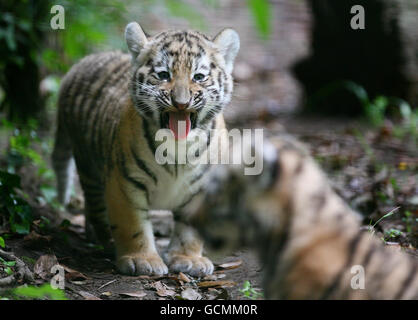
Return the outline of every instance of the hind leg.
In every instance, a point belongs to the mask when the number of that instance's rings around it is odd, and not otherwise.
[[[89,241],[97,242],[108,248],[111,242],[111,234],[107,216],[106,208],[104,198],[104,186],[90,181],[93,179],[88,179],[80,174],[80,182],[83,190],[85,201],[86,232],[86,235]]]

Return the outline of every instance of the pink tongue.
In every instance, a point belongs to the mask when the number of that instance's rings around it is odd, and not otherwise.
[[[169,112],[169,127],[173,133],[175,137],[176,140],[186,139],[190,131],[191,126],[190,115],[189,113],[173,112]]]

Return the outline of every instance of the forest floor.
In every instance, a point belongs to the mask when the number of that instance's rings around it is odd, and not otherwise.
[[[52,275],[49,270],[57,262],[65,268],[65,294],[68,299],[169,299],[240,299],[261,298],[262,269],[254,253],[244,248],[229,257],[214,257],[216,268],[213,275],[200,279],[181,274],[171,274],[161,277],[138,276],[133,277],[117,274],[112,255],[105,252],[102,247],[88,242],[84,234],[84,217],[82,213],[82,197],[77,193],[70,209],[63,211],[45,200],[40,191],[39,178],[33,165],[19,167],[16,172],[21,176],[22,188],[33,211],[34,218],[30,226],[30,234],[22,235],[11,231],[10,223],[0,217],[0,234],[5,240],[4,252],[12,252],[25,263],[34,274],[33,284],[38,285],[49,282]],[[335,189],[349,204],[363,214],[365,227],[372,227],[383,243],[418,257],[416,249],[418,244],[418,157],[416,145],[410,137],[396,138],[393,132],[393,124],[388,122],[377,130],[355,120],[339,119],[327,119],[287,116],[279,117],[272,121],[265,121],[265,115],[261,115],[258,121],[252,123],[253,127],[266,127],[272,133],[287,131],[297,137],[309,146],[313,155],[328,174]],[[157,212],[152,216],[158,249],[163,250],[167,246],[172,223],[170,215],[163,212]],[[24,280],[20,279],[10,287],[0,288],[0,298],[16,298],[11,288],[25,284]],[[15,264],[9,267],[0,261],[0,280],[17,271]],[[380,219],[389,212],[394,212],[390,216]],[[1,159],[3,167],[8,159]],[[248,280],[251,286],[244,289]]]

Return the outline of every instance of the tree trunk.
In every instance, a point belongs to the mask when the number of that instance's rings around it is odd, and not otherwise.
[[[26,1],[2,0],[0,4],[0,11],[3,18],[0,21],[0,30],[8,36],[0,38],[0,84],[4,91],[4,101],[2,101],[1,109],[6,115],[8,119],[16,123],[23,122],[31,118],[39,118],[43,116],[44,108],[44,102],[41,97],[39,88],[40,80],[40,73],[38,64],[40,59],[39,54],[42,44],[42,39],[46,29],[44,25],[48,20],[50,13],[50,0],[40,1],[32,0]]]
[[[418,52],[416,23],[418,16],[417,6],[415,0],[308,0],[314,19],[312,38],[312,51],[311,56],[295,65],[294,70],[296,76],[303,85],[307,99],[307,106],[311,111],[335,114],[343,114],[356,115],[362,111],[362,105],[354,95],[337,84],[344,80],[350,80],[364,87],[371,99],[377,95],[393,96],[405,99],[413,105],[418,103],[417,82],[417,63]],[[364,7],[365,13],[365,29],[352,30],[350,22],[354,15],[350,11],[353,5],[360,5]],[[405,25],[405,19],[414,24],[415,28],[409,23]],[[327,86],[329,90],[319,90]]]

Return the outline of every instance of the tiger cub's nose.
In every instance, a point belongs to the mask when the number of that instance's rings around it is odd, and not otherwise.
[[[179,110],[184,110],[188,108],[190,104],[191,100],[191,92],[189,92],[189,88],[186,86],[182,85],[178,85],[176,86],[175,86],[171,93],[171,99],[173,106]]]
[[[186,101],[187,100],[179,101],[175,100],[177,99],[172,98],[172,102],[173,106],[179,110],[184,110],[188,108],[190,104],[190,100]]]

